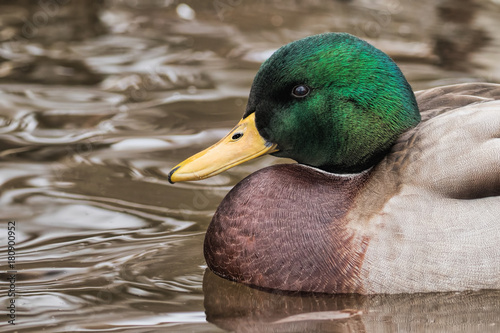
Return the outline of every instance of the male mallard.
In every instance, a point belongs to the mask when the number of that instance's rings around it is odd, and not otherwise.
[[[294,159],[299,163],[275,165],[251,174],[232,189],[219,206],[207,231],[204,248],[208,267],[220,276],[254,286],[273,289],[335,293],[392,293],[500,289],[500,99],[500,85],[472,83],[436,88],[414,93],[397,66],[386,54],[354,36],[342,33],[327,33],[306,38],[284,46],[274,53],[260,68],[252,85],[246,112],[236,127],[217,144],[179,164],[168,174],[171,182],[201,179],[215,175],[231,167],[266,153]]]

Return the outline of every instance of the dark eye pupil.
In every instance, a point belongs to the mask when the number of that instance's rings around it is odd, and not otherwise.
[[[310,91],[309,87],[308,87],[304,85],[297,85],[299,86],[295,86],[292,91],[292,95],[296,97],[302,97],[306,96],[309,92]]]

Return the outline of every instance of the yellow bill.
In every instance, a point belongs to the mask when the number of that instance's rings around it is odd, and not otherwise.
[[[211,177],[220,173],[230,168],[265,154],[277,151],[276,145],[265,140],[259,133],[256,127],[255,120],[255,113],[253,113],[240,121],[227,135],[214,145],[192,156],[176,166],[169,173],[168,178],[171,183],[184,181],[199,180]]]

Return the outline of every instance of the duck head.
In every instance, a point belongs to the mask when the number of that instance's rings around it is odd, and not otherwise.
[[[305,38],[283,46],[262,64],[253,82],[246,110],[242,119],[230,133],[213,146],[189,158],[172,169],[168,176],[170,182],[204,179],[215,175],[234,166],[267,153],[296,160],[297,162],[335,173],[356,173],[369,168],[382,159],[400,134],[420,123],[420,115],[412,89],[395,63],[384,53],[361,39],[345,33],[326,33]]]

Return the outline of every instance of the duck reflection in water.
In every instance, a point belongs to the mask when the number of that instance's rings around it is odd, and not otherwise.
[[[449,293],[438,293],[383,295],[366,295],[352,294],[336,295],[311,293],[264,291],[220,278],[207,269],[203,281],[204,303],[207,320],[225,330],[235,332],[388,332],[396,331],[407,332],[438,332],[459,330],[469,332],[494,332],[500,324],[498,309],[500,305],[500,291]]]

